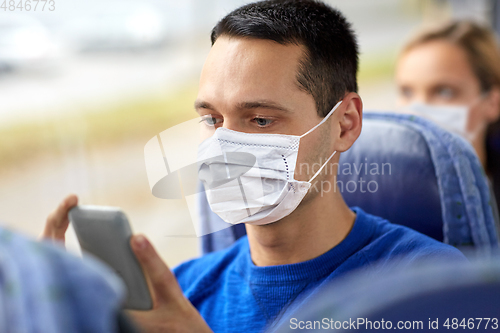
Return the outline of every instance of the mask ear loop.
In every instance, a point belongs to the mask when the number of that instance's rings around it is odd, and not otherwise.
[[[324,123],[333,113],[338,107],[342,102],[342,100],[338,102],[332,109],[321,121],[321,122],[316,125],[308,131],[299,137],[301,138],[305,136],[313,131],[318,127]]]
[[[337,151],[334,151],[332,154],[321,167],[308,182],[309,183],[316,178],[323,169],[334,155],[335,155]]]
[[[342,102],[342,100],[341,100],[334,106],[330,112],[326,115],[322,121],[308,131],[299,137],[301,138],[305,136],[313,131],[318,127],[324,123],[334,112]],[[314,178],[316,178],[319,173],[320,173],[330,160],[336,153],[336,151],[335,150],[332,154],[321,167],[315,174],[308,182],[310,183]]]

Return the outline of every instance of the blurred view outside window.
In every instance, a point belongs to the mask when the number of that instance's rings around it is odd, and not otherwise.
[[[204,60],[210,49],[210,31],[213,25],[228,12],[250,1],[232,0],[193,0],[101,1],[77,0],[31,1],[22,0],[0,1],[0,61],[0,222],[9,227],[37,237],[41,232],[46,218],[67,193],[76,193],[80,198],[80,203],[121,207],[129,217],[135,232],[145,233],[153,242],[170,266],[198,254],[198,243],[184,202],[157,199],[151,194],[146,173],[143,150],[147,140],[166,129],[195,116],[193,105],[197,90],[197,82]],[[393,83],[393,66],[399,49],[407,38],[423,24],[444,21],[452,17],[471,18],[491,23],[496,7],[493,1],[465,0],[440,1],[436,0],[332,0],[326,2],[341,10],[353,24],[361,46],[360,91],[366,110],[389,110],[394,108],[396,93]],[[76,238],[70,229],[67,248],[72,251],[78,251]]]

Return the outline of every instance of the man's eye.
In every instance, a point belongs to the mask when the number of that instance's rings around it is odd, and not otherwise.
[[[270,125],[272,122],[272,120],[263,118],[255,118],[253,119],[259,127],[264,127]]]
[[[207,126],[214,126],[222,120],[214,117],[209,116],[205,116],[203,117],[202,117],[200,122],[204,122]]]

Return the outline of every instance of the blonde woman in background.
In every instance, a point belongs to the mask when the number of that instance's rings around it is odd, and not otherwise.
[[[398,105],[414,113],[430,119],[447,130],[460,134],[472,144],[493,185],[497,203],[500,196],[500,128],[499,124],[500,108],[500,54],[495,34],[490,28],[471,21],[456,21],[428,30],[422,31],[409,41],[400,54],[396,68],[396,79],[399,97]]]

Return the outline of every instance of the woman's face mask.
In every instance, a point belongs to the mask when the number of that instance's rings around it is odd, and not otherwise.
[[[484,93],[472,103],[468,105],[435,105],[415,102],[403,108],[406,111],[430,120],[439,126],[448,131],[459,135],[471,142],[474,141],[483,128],[483,126],[477,126],[471,129],[469,125],[470,114],[472,109],[478,106],[485,97]]]
[[[448,131],[458,134],[464,137],[467,135],[467,122],[470,112],[468,106],[463,105],[459,106],[451,106],[435,105],[420,103],[413,103],[405,108],[405,110],[432,121],[436,124]]]

